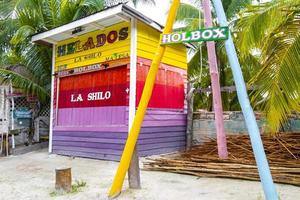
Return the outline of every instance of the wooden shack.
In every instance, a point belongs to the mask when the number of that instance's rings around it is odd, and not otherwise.
[[[44,45],[51,45],[53,49],[53,66],[50,133],[49,152],[64,155],[113,160],[119,160],[128,134],[130,124],[132,123],[150,65],[159,41],[162,27],[157,23],[125,4],[121,4],[57,28],[33,36],[31,41]],[[186,144],[186,100],[187,66],[186,49],[184,45],[179,44],[168,48],[159,69],[152,97],[143,124],[138,142],[138,154],[142,156],[164,153],[184,149]]]

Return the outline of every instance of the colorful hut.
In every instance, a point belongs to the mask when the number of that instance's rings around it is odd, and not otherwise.
[[[143,90],[145,80],[160,37],[162,26],[125,4],[121,4],[79,20],[33,36],[31,41],[53,47],[53,69],[51,101],[51,121],[49,151],[57,154],[111,160],[119,160],[128,134],[129,127],[133,120],[137,106]],[[184,45],[179,44],[175,46],[168,47],[164,58],[160,66],[153,93],[143,124],[138,144],[138,152],[140,156],[150,155],[169,152],[184,149],[186,144],[186,91],[187,69],[186,49]]]

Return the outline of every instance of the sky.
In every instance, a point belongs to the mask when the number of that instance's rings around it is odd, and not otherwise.
[[[137,9],[145,15],[158,22],[161,24],[165,24],[166,16],[168,10],[170,6],[170,0],[155,0],[156,2],[156,6],[152,6],[143,4],[139,4],[137,8]]]
[[[158,22],[163,25],[165,24],[166,19],[166,15],[168,10],[170,6],[170,0],[155,0],[156,2],[156,6],[152,6],[143,4],[139,4],[137,7],[137,9],[145,15]],[[183,0],[180,2],[187,3],[188,3],[188,0]],[[271,0],[263,0],[260,2],[266,2]]]

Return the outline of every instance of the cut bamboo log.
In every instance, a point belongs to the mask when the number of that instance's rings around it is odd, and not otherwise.
[[[156,158],[147,158],[144,164],[144,169],[147,170],[162,171],[176,173],[193,175],[201,177],[211,177],[232,178],[250,180],[259,180],[259,177],[253,153],[249,136],[245,135],[232,135],[227,137],[229,157],[227,160],[223,160],[219,159],[216,148],[217,144],[216,139],[211,139],[207,142],[199,146],[195,146],[188,151]],[[300,186],[300,133],[285,133],[283,134],[279,134],[274,137],[262,136],[263,141],[267,157],[270,164],[270,169],[273,176],[274,182]]]

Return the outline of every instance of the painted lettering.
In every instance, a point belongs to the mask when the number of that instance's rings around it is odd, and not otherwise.
[[[81,45],[81,41],[79,40],[75,42],[75,52],[73,53],[77,53],[80,52],[84,50],[82,46],[84,45]]]
[[[209,41],[218,40],[227,40],[229,35],[229,31],[228,27],[221,27],[217,28],[214,28],[202,29],[194,31],[177,33],[167,34],[163,34],[161,37],[161,43],[164,44],[180,43],[187,42]]]
[[[212,37],[217,38],[225,38],[226,36],[226,32],[225,34],[226,29],[224,28],[220,28],[222,29],[216,29],[212,30],[214,31],[214,36]]]
[[[88,101],[103,100],[107,100],[111,98],[111,92],[109,91],[105,91],[107,92],[97,92],[89,93],[87,99]]]
[[[77,62],[85,61],[101,57],[102,53],[100,52],[95,52],[97,53],[88,54],[84,56],[75,57],[74,60],[75,64]]]
[[[171,43],[171,34],[165,34],[163,35],[162,36],[162,43]]]
[[[111,44],[119,40],[120,41],[125,40],[128,38],[129,34],[129,29],[128,27],[124,27],[117,31],[113,30],[108,33],[107,35],[103,33],[100,34],[95,37],[96,38],[90,37],[86,40],[88,41],[82,41],[78,40],[67,44],[61,45],[57,47],[57,57],[59,57],[76,53],[83,51],[93,49],[96,47],[101,47],[105,45],[107,43]]]
[[[79,93],[76,97],[73,93],[71,96],[71,102],[82,102],[83,100],[81,93],[80,95]]]
[[[183,33],[182,34],[182,41],[187,41],[191,40],[191,38],[189,35],[187,38],[187,33],[185,32]]]
[[[83,50],[87,50],[95,48],[94,41],[93,43],[93,38],[91,37],[89,37],[86,43],[85,43],[83,48],[85,49]]]
[[[118,38],[118,33],[116,31],[113,31],[109,32],[109,33],[107,37],[108,44],[109,43],[114,43]]]
[[[66,45],[61,45],[63,46],[58,46],[57,51],[57,55],[58,57],[63,56],[66,54]]]
[[[202,37],[203,39],[207,39],[212,38],[213,34],[212,30],[205,30],[204,32],[203,30]]]
[[[110,55],[112,56],[106,57],[106,61],[111,61],[124,58],[128,58],[129,57],[129,53],[113,53],[115,54]]]
[[[128,30],[129,32],[129,28],[127,27],[122,28],[119,32],[119,40],[121,41],[122,40],[126,40],[127,39],[129,35]]]
[[[67,44],[67,54],[73,54],[74,53],[76,49],[75,46],[75,42],[74,42]]]
[[[172,40],[173,42],[177,42],[181,40],[181,34],[177,33],[176,33],[172,35]]]
[[[99,34],[101,35],[97,35],[97,47],[99,47],[103,46],[106,42],[106,35],[104,34]]]
[[[195,31],[191,33],[191,40],[195,41],[193,40],[199,40],[201,37],[201,32],[199,31]]]
[[[77,62],[81,62],[82,61],[81,57],[78,57],[74,58],[74,60],[75,64]]]

